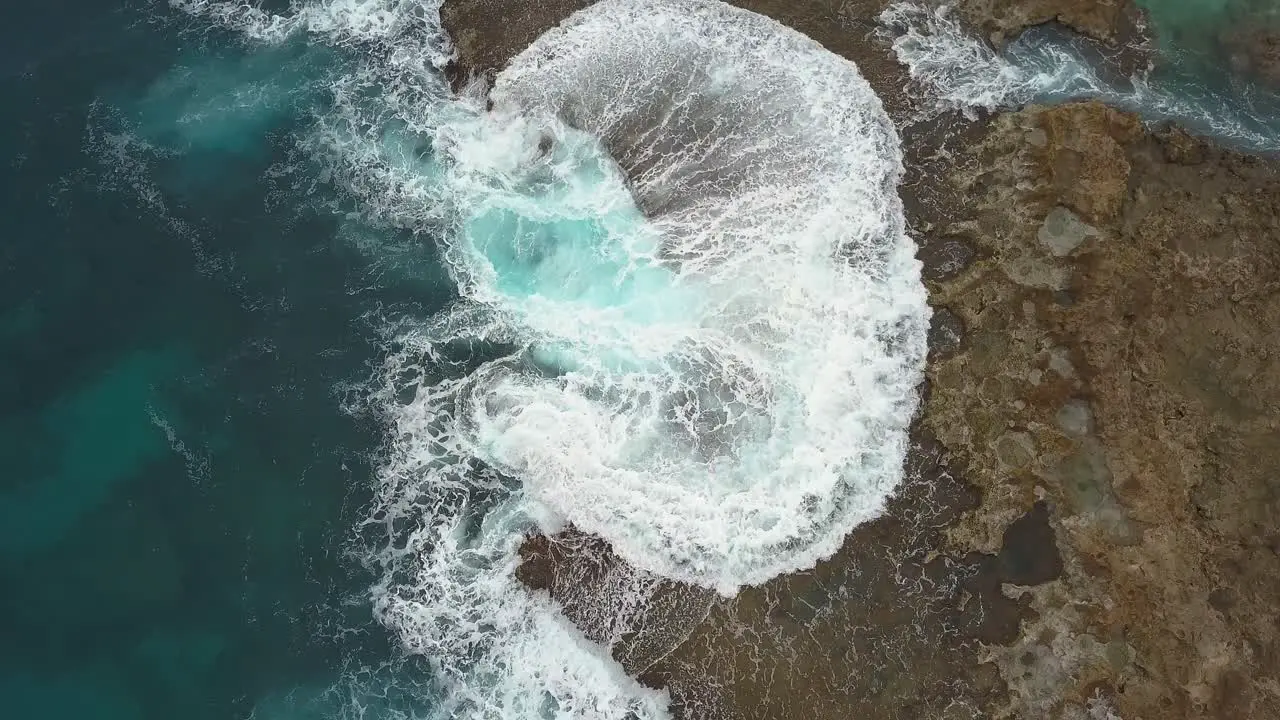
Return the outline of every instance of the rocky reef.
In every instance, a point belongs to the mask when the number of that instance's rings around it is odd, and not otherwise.
[[[745,590],[732,600],[670,582],[645,583],[600,541],[571,531],[526,542],[519,575],[534,592],[549,592],[588,635],[611,645],[614,656],[645,683],[671,689],[676,714],[688,718],[1060,718],[1072,720],[1280,717],[1280,305],[1280,162],[1227,151],[1174,127],[1146,128],[1132,115],[1094,103],[1028,108],[973,122],[944,117],[904,133],[908,175],[902,187],[935,311],[927,385],[905,485],[882,517],[853,531],[841,551],[813,569]],[[735,3],[787,23],[856,62],[897,117],[910,113],[905,74],[873,32],[881,0],[745,0]],[[492,71],[586,0],[447,0],[442,15],[458,46],[458,82]],[[1138,15],[1122,0],[974,0],[959,4],[963,17],[997,43],[1026,26],[1054,19],[1107,42],[1125,38]],[[644,606],[602,616],[602,598],[643,586],[650,600]]]
[[[494,72],[546,31],[575,11],[591,4],[594,0],[541,0],[523,3],[510,0],[445,0],[440,15],[457,48],[457,59],[453,69],[457,79]],[[961,18],[998,46],[1028,27],[1055,21],[1110,45],[1120,44],[1137,36],[1142,16],[1130,0],[962,0],[950,3]],[[893,62],[882,46],[869,42],[868,36],[875,33],[877,15],[894,0],[734,0],[731,4],[763,14],[804,33],[832,51],[855,60],[868,78],[896,74],[887,65]]]
[[[999,547],[1004,529],[1036,502],[1047,502],[1065,570],[1060,580],[1035,588],[1006,587],[1007,594],[1029,599],[1036,619],[1024,623],[1017,643],[983,649],[982,658],[998,664],[1017,717],[1054,717],[1066,701],[1105,697],[1124,718],[1186,717],[1263,718],[1280,716],[1275,608],[1280,599],[1278,503],[1280,364],[1276,323],[1280,316],[1280,164],[1215,148],[1173,127],[1149,132],[1133,116],[1090,102],[1001,115],[969,153],[971,164],[951,176],[975,202],[946,231],[971,244],[980,259],[954,277],[930,284],[931,297],[965,328],[960,351],[931,364],[932,389],[924,419],[983,495],[982,506],[947,531],[950,548],[988,550]]]

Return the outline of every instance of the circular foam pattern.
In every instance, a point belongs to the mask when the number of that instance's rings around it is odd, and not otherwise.
[[[900,480],[925,355],[928,306],[896,189],[902,168],[898,137],[880,102],[854,65],[771,19],[709,0],[606,0],[579,12],[517,56],[495,81],[492,120],[451,134],[449,182],[463,211],[448,254],[469,298],[501,317],[502,335],[527,347],[529,361],[490,363],[450,396],[451,437],[461,437],[478,458],[521,480],[527,493],[558,519],[605,538],[629,562],[647,571],[727,592],[812,565],[835,551],[851,528],[877,515]]]
[[[606,0],[584,10],[528,47],[496,81],[491,112],[474,93],[452,98],[437,68],[450,56],[432,0],[314,0],[278,17],[236,0],[174,0],[174,4],[270,45],[302,35],[338,50],[324,99],[300,145],[372,224],[438,241],[459,302],[430,318],[395,316],[387,323],[397,342],[367,403],[386,412],[390,430],[366,527],[387,529],[367,558],[384,573],[372,590],[375,612],[409,651],[431,659],[432,717],[666,717],[667,696],[628,678],[609,652],[622,637],[635,638],[637,610],[672,577],[725,593],[809,566],[835,550],[852,527],[876,515],[899,482],[924,359],[928,307],[895,189],[902,169],[897,137],[877,98],[853,66],[772,20],[708,0]],[[535,522],[547,533],[568,522],[608,540],[630,565],[582,629],[569,623],[546,594],[528,592],[514,576],[521,544]],[[660,621],[675,636],[700,613]],[[395,253],[371,241],[361,251]]]

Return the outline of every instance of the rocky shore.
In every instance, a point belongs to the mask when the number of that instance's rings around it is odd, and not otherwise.
[[[647,684],[670,689],[677,714],[687,718],[1061,718],[1074,720],[1280,717],[1280,241],[1280,162],[1228,152],[1175,128],[1146,129],[1135,117],[1091,102],[1005,113],[977,122],[947,117],[903,131],[908,174],[902,189],[935,311],[928,379],[906,483],[884,516],[855,530],[839,553],[810,571],[776,579],[727,601],[702,590],[648,579],[628,568],[599,540],[574,533],[529,539],[519,575],[534,591],[552,593],[572,619]],[[897,119],[911,115],[907,78],[874,30],[882,0],[738,0],[737,4],[786,23],[857,63]],[[458,47],[457,81],[491,72],[586,0],[447,0],[441,14]],[[1104,41],[1119,42],[1134,31],[1137,14],[1122,0],[973,0],[959,4],[963,18],[995,43],[1031,24],[1056,20]],[[609,599],[637,593],[651,601],[621,612]]]
[[[1006,588],[1006,593],[1030,600],[1036,619],[1023,623],[1017,643],[983,649],[982,658],[998,664],[1018,717],[1054,717],[1062,700],[1107,696],[1123,718],[1280,717],[1280,648],[1274,616],[1280,597],[1280,537],[1276,530],[1280,425],[1280,344],[1280,165],[1227,152],[1172,128],[1149,133],[1134,117],[1094,103],[1003,114],[969,154],[972,164],[951,176],[977,201],[946,230],[970,243],[981,259],[951,278],[929,284],[933,302],[954,315],[966,330],[959,351],[930,365],[932,393],[924,419],[983,495],[982,507],[948,530],[948,547],[989,551],[999,545],[1003,528],[1034,502],[1047,501],[1065,570],[1061,580],[1035,588]]]

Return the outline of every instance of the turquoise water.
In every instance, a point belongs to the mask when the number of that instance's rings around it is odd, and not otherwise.
[[[1174,120],[1196,131],[1254,151],[1280,152],[1280,89],[1269,83],[1280,82],[1280,76],[1267,81],[1247,59],[1241,39],[1255,32],[1267,32],[1280,39],[1280,4],[1275,0],[1136,0],[1146,13],[1155,48],[1154,69],[1139,87],[1132,89],[1122,84],[1112,91],[1101,93],[1105,99],[1144,113],[1156,120]],[[1033,43],[1039,39],[1031,33]],[[1131,101],[1135,89],[1138,96]]]
[[[666,174],[732,195],[725,173],[767,198],[778,217],[739,207],[698,209],[739,232],[684,238],[689,258],[707,243],[702,271],[679,276],[602,142],[547,116],[525,120],[554,137],[547,147],[515,119],[443,95],[428,6],[363,3],[364,16],[309,3],[285,20],[231,5],[192,4],[194,18],[142,1],[122,9],[45,5],[5,31],[3,138],[14,159],[4,169],[6,241],[0,248],[0,462],[0,638],[0,707],[46,718],[337,718],[546,716],[665,717],[667,697],[638,685],[511,574],[522,532],[586,517],[601,531],[632,532],[636,555],[729,589],[829,553],[850,524],[873,513],[895,480],[924,348],[925,305],[894,198],[879,191],[897,174],[897,145],[887,118],[852,66],[788,35],[780,41],[819,67],[813,78],[783,62],[743,62],[777,27],[707,6],[614,3],[631,13],[584,42],[599,69],[659,100],[669,88],[646,86],[653,74],[608,41],[640,36],[640,50],[665,59],[721,53],[718,83],[766,69],[783,79],[774,95],[738,97],[715,83],[695,95],[708,113],[740,115],[722,138],[691,134],[700,119],[681,116],[691,155]],[[772,446],[788,495],[735,474],[727,491],[708,462],[775,421],[797,428]],[[790,453],[784,443],[802,432],[796,394],[838,420],[808,444],[831,452]],[[694,284],[718,273],[730,317],[697,317]],[[874,272],[858,272],[831,259],[842,242],[854,243]],[[867,485],[848,492],[830,477],[856,457]],[[673,41],[649,22],[655,8],[688,25]],[[827,213],[832,221],[812,237],[791,230]],[[760,127],[782,127],[783,146],[757,136]],[[892,331],[903,358],[871,339]],[[620,93],[608,99],[634,115],[637,98]],[[742,495],[704,514],[705,497]],[[665,512],[681,536],[648,522]],[[279,21],[295,30],[259,44]],[[813,114],[782,112],[818,98]],[[774,519],[803,505],[799,524]],[[828,392],[813,388],[826,375],[840,378]],[[856,400],[874,408],[846,419]],[[756,524],[725,529],[743,515]]]
[[[1211,113],[1235,118],[1242,126],[1267,141],[1254,149],[1280,151],[1280,64],[1275,69],[1276,75],[1264,78],[1251,55],[1248,40],[1266,35],[1280,42],[1280,3],[1276,0],[1138,0],[1138,5],[1146,10],[1158,54],[1152,80],[1203,104]]]
[[[581,132],[556,144],[549,162],[573,167],[569,182],[553,182],[544,178],[528,178],[515,196],[521,203],[484,208],[469,219],[465,231],[481,257],[486,259],[497,279],[496,289],[517,299],[538,296],[561,302],[579,303],[592,308],[628,307],[641,298],[654,296],[671,286],[671,274],[653,262],[636,263],[634,254],[657,256],[656,240],[645,247],[625,248],[622,240],[636,236],[645,223],[643,215],[627,193],[619,170],[601,166],[595,160],[606,156]],[[600,186],[614,185],[618,201],[604,208],[590,202],[600,195]]]
[[[0,707],[5,718],[92,719],[247,717],[257,705],[259,718],[336,717],[345,699],[324,693],[345,678],[374,678],[378,667],[397,656],[388,634],[373,622],[366,594],[373,579],[347,551],[360,545],[352,530],[369,498],[370,454],[381,442],[376,422],[343,412],[344,388],[367,378],[380,353],[373,309],[440,307],[453,293],[424,244],[346,218],[287,140],[321,97],[331,53],[297,45],[253,53],[145,2],[117,9],[101,2],[30,4],[0,30],[3,236],[0,246],[0,592]],[[345,238],[362,235],[405,248],[397,260],[373,259]]]
[[[1280,4],[1275,0],[1137,0],[1137,4],[1146,10],[1159,47],[1164,50],[1181,53],[1200,52],[1220,57],[1229,51],[1231,36],[1269,27],[1272,31],[1280,31]]]
[[[1272,153],[1280,151],[1280,94],[1256,81],[1254,77],[1234,71],[1225,56],[1197,45],[1162,45],[1154,68],[1134,78],[1114,77],[1091,43],[1051,27],[1030,29],[1009,47],[1006,55],[1016,65],[1043,78],[1056,78],[1031,82],[1040,87],[1019,100],[1026,102],[1053,103],[1094,97],[1113,106],[1138,113],[1149,123],[1174,122],[1202,136],[1213,138],[1226,145],[1246,151]],[[1197,37],[1205,39],[1210,32]]]

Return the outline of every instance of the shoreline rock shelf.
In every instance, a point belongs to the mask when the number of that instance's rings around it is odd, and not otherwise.
[[[677,715],[688,718],[987,718],[1280,718],[1280,473],[1280,162],[1230,152],[1175,128],[1147,129],[1131,114],[1087,102],[1001,113],[975,122],[948,116],[913,128],[904,139],[907,173],[901,192],[918,243],[937,324],[907,481],[882,518],[855,529],[839,553],[813,569],[745,590],[732,600],[636,574],[599,541],[572,531],[526,542],[520,576],[534,591],[551,593],[589,637],[610,644],[615,657],[646,684],[670,689]],[[745,0],[733,3],[772,16],[856,62],[895,118],[909,115],[905,72],[872,34],[884,0]],[[456,81],[493,70],[586,1],[446,0],[441,15],[457,46]],[[971,0],[959,3],[960,16],[996,43],[1032,24],[1055,20],[1107,42],[1125,42],[1138,15],[1124,0]],[[633,617],[600,617],[601,599],[624,588],[651,601]]]

